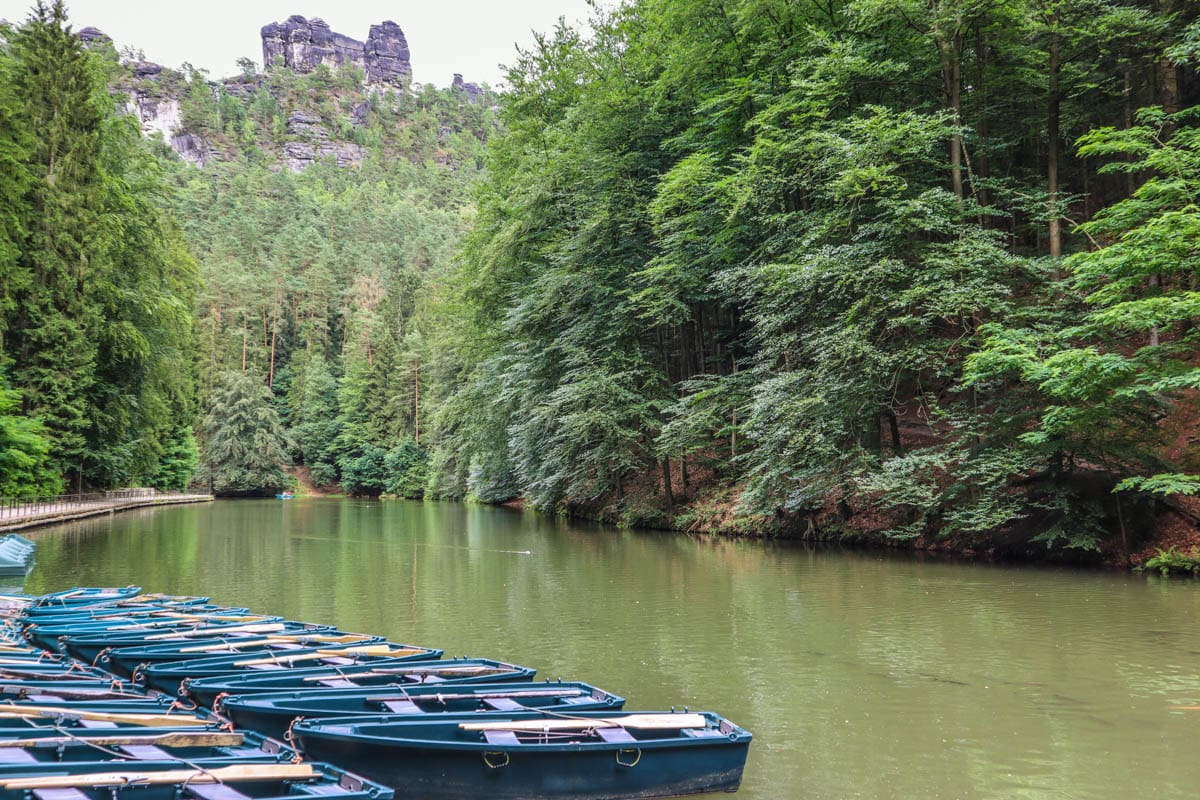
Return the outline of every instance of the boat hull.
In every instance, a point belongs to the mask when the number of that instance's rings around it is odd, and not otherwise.
[[[400,690],[394,687],[252,694],[225,698],[217,711],[231,719],[236,727],[250,729],[267,736],[284,739],[295,719],[324,719],[338,717],[377,718],[385,714],[391,719],[409,717],[417,719],[455,714],[478,719],[480,714],[497,713],[486,704],[489,697],[505,699],[522,707],[566,713],[586,710],[621,709],[625,699],[584,683],[500,684],[469,686],[413,686]],[[397,715],[397,704],[386,708],[383,701],[402,699],[412,704],[412,708]]]
[[[397,798],[432,800],[462,800],[485,797],[494,800],[630,800],[634,798],[665,797],[722,791],[733,792],[739,787],[748,752],[749,736],[664,744],[640,742],[622,746],[556,745],[543,749],[523,745],[507,749],[499,745],[471,746],[415,741],[365,742],[331,735],[328,729],[319,733],[301,723],[293,729],[302,751],[308,758],[332,760],[350,770],[395,788]]]

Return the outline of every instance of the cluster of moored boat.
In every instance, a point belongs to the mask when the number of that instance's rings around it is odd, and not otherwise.
[[[132,587],[121,589],[77,589],[39,597],[0,597],[6,623],[0,634],[0,800],[108,800],[135,789],[143,800],[238,800],[315,795],[340,800],[407,798],[595,798],[658,797],[738,789],[751,738],[748,732],[712,712],[625,712],[623,698],[582,682],[534,682],[534,669],[489,659],[443,658],[443,651],[213,604],[206,598],[145,594]]]

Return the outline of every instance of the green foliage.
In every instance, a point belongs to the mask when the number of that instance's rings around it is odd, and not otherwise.
[[[1157,570],[1164,578],[1174,573],[1190,574],[1194,576],[1200,576],[1200,548],[1192,547],[1189,552],[1185,553],[1171,546],[1166,551],[1159,549],[1156,555],[1146,560],[1142,568],[1146,570]]]
[[[53,466],[78,486],[138,485],[154,477],[175,430],[194,421],[192,304],[195,288],[195,265],[163,206],[165,187],[160,165],[133,120],[116,107],[108,82],[117,74],[116,53],[109,47],[86,48],[68,26],[62,2],[38,2],[25,24],[6,32],[7,45],[0,49],[0,156],[6,175],[0,195],[0,335],[13,389],[20,393],[22,412],[45,423]]]
[[[19,413],[20,400],[18,392],[6,388],[0,375],[0,497],[21,497],[53,495],[62,491],[62,481],[50,457],[50,440],[44,427],[39,420],[26,417]]]
[[[1200,382],[1189,367],[1197,315],[1194,116],[1133,109],[1182,92],[1163,58],[1189,58],[1196,10],[1125,2],[861,2],[798,6],[759,0],[637,0],[596,16],[588,33],[561,25],[517,57],[500,107],[505,129],[490,140],[477,217],[457,270],[444,281],[433,316],[431,493],[499,500],[521,493],[536,506],[653,520],[655,508],[695,525],[780,527],[780,519],[837,515],[837,526],[876,525],[889,537],[960,536],[1092,551],[1121,522],[1113,487],[1125,476],[1169,473],[1161,423]],[[693,487],[675,465],[681,460],[705,482]],[[1164,483],[1127,485],[1146,492],[1174,490]],[[675,514],[680,485],[691,508]]]
[[[156,488],[165,491],[181,491],[186,490],[192,478],[197,475],[200,459],[200,455],[197,443],[190,427],[181,427],[167,440],[156,471],[150,478],[150,484]]]
[[[209,483],[216,494],[230,496],[271,494],[288,485],[288,478],[279,466],[287,461],[287,436],[271,402],[271,394],[261,378],[251,373],[230,372],[222,375],[209,401],[210,407],[203,423],[202,436],[203,461]]]

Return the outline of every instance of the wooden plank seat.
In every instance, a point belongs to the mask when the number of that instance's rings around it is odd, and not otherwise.
[[[36,800],[88,800],[87,795],[78,789],[68,788],[47,788],[45,789],[36,789],[32,791],[32,797]]]
[[[18,747],[0,747],[0,764],[20,764],[37,763],[37,759],[25,750]]]
[[[83,719],[79,721],[79,727],[94,729],[109,729],[119,727],[115,722],[104,720],[95,720]]]
[[[503,711],[519,711],[524,710],[524,706],[517,702],[509,698],[487,698],[483,699],[483,704],[492,710]]]
[[[358,686],[351,681],[343,678],[331,678],[318,681],[319,684],[330,687],[337,688],[354,688]]]
[[[356,663],[354,659],[340,656],[330,656],[320,659],[320,662],[329,665],[352,665]]]
[[[381,702],[384,707],[395,713],[403,713],[407,714],[414,713],[423,713],[417,704],[410,700],[386,700]]]
[[[184,793],[199,800],[250,800],[249,796],[226,785],[218,783],[189,783],[184,788]]]
[[[636,739],[623,727],[600,727],[595,729],[596,734],[604,741],[610,743],[627,743],[636,742]]]
[[[152,745],[129,744],[125,745],[119,745],[115,748],[124,754],[136,759],[143,760],[172,760],[175,758],[162,748]]]

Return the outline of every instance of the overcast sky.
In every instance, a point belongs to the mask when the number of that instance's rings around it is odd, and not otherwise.
[[[463,73],[465,80],[499,85],[502,73],[498,65],[514,62],[514,44],[528,45],[532,30],[548,32],[562,15],[570,22],[585,22],[589,14],[585,0],[483,0],[383,2],[376,0],[202,0],[198,2],[173,2],[169,0],[66,0],[73,28],[96,27],[112,37],[119,50],[127,46],[142,50],[149,60],[174,68],[186,62],[209,70],[213,79],[237,74],[236,59],[245,55],[262,65],[260,27],[295,14],[324,19],[334,31],[365,41],[370,25],[388,19],[397,22],[406,34],[416,81],[448,86],[454,72]],[[18,22],[26,19],[33,0],[0,0],[0,19]]]

